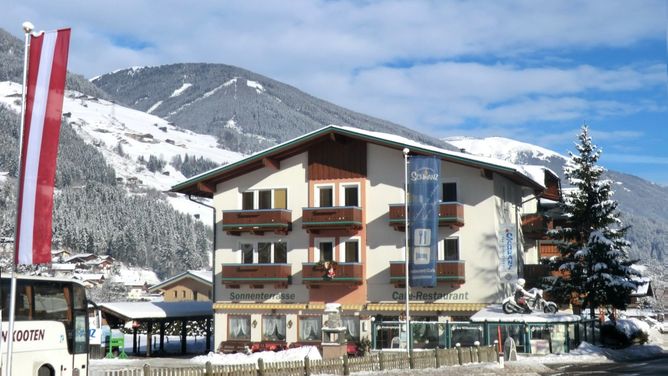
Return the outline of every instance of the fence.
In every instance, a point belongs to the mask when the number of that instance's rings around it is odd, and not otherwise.
[[[362,357],[352,358],[344,357],[335,359],[319,360],[311,360],[307,358],[302,361],[280,362],[265,363],[261,358],[257,364],[223,365],[212,365],[209,361],[205,365],[174,368],[156,367],[145,365],[141,368],[106,371],[93,371],[90,376],[307,376],[323,374],[340,375],[349,375],[355,372],[361,372],[382,371],[394,369],[411,369],[434,368],[471,363],[494,362],[498,361],[498,354],[495,346],[478,346],[474,347],[460,347],[448,349],[437,349],[411,352],[380,352]]]

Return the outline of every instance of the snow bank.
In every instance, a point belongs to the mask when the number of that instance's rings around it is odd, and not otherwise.
[[[573,350],[566,354],[552,354],[544,356],[528,356],[520,354],[520,362],[540,363],[544,364],[561,363],[598,363],[615,361],[615,362],[643,360],[655,358],[662,355],[664,351],[660,346],[652,345],[635,345],[622,349],[615,349],[599,347],[583,341],[577,349]]]
[[[307,357],[312,360],[322,360],[321,355],[316,346],[306,346],[275,352],[267,351],[254,353],[247,355],[242,353],[226,354],[215,353],[211,352],[207,355],[198,356],[191,359],[191,363],[203,364],[209,361],[213,364],[257,364],[257,360],[262,358],[265,363],[303,360]]]

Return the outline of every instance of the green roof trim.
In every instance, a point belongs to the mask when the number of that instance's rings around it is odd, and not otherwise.
[[[358,221],[326,221],[312,222],[308,222],[304,221],[301,226],[310,225],[362,225],[362,222]]]
[[[284,223],[276,222],[278,223],[272,223],[250,224],[226,224],[222,225],[223,230],[224,229],[229,228],[247,228],[252,227],[250,228],[257,227],[288,227],[288,224]]]
[[[222,282],[229,281],[287,281],[290,279],[287,277],[226,277],[222,278]]]

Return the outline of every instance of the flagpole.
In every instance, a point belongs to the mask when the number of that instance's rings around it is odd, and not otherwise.
[[[30,34],[34,29],[33,24],[27,21],[22,24],[25,35],[24,52],[24,59],[22,91],[22,101],[18,148],[18,158],[17,175],[18,179],[17,186],[17,213],[15,231],[14,245],[15,249],[13,257],[13,261],[10,267],[11,277],[10,303],[9,314],[9,321],[7,333],[7,351],[6,376],[11,376],[12,372],[13,333],[15,318],[16,292],[17,287],[16,274],[16,255],[18,247],[18,235],[19,233],[18,212],[20,192],[21,159],[22,155],[23,133],[25,122],[26,98],[26,89],[29,49],[29,42]]]
[[[411,340],[410,319],[410,296],[409,273],[409,259],[410,255],[409,250],[409,237],[408,204],[408,155],[410,151],[407,147],[403,149],[404,159],[404,193],[405,225],[405,314],[406,326],[407,352],[410,352],[412,339]]]

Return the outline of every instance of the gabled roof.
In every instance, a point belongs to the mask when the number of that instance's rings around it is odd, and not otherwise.
[[[543,181],[537,181],[533,179],[532,175],[519,166],[505,161],[448,150],[424,144],[399,136],[390,134],[334,125],[330,125],[285,142],[259,152],[233,163],[219,167],[195,176],[172,187],[171,191],[202,197],[213,197],[215,184],[263,167],[272,161],[285,159],[305,151],[311,145],[327,137],[335,138],[338,136],[347,137],[399,150],[408,148],[411,154],[435,156],[447,161],[492,171],[499,173],[520,184],[541,191],[545,188]]]
[[[150,287],[148,292],[154,292],[158,290],[163,289],[168,286],[177,283],[182,280],[190,278],[207,285],[212,285],[212,271],[192,270],[187,271],[179,274],[165,280],[157,284]]]

